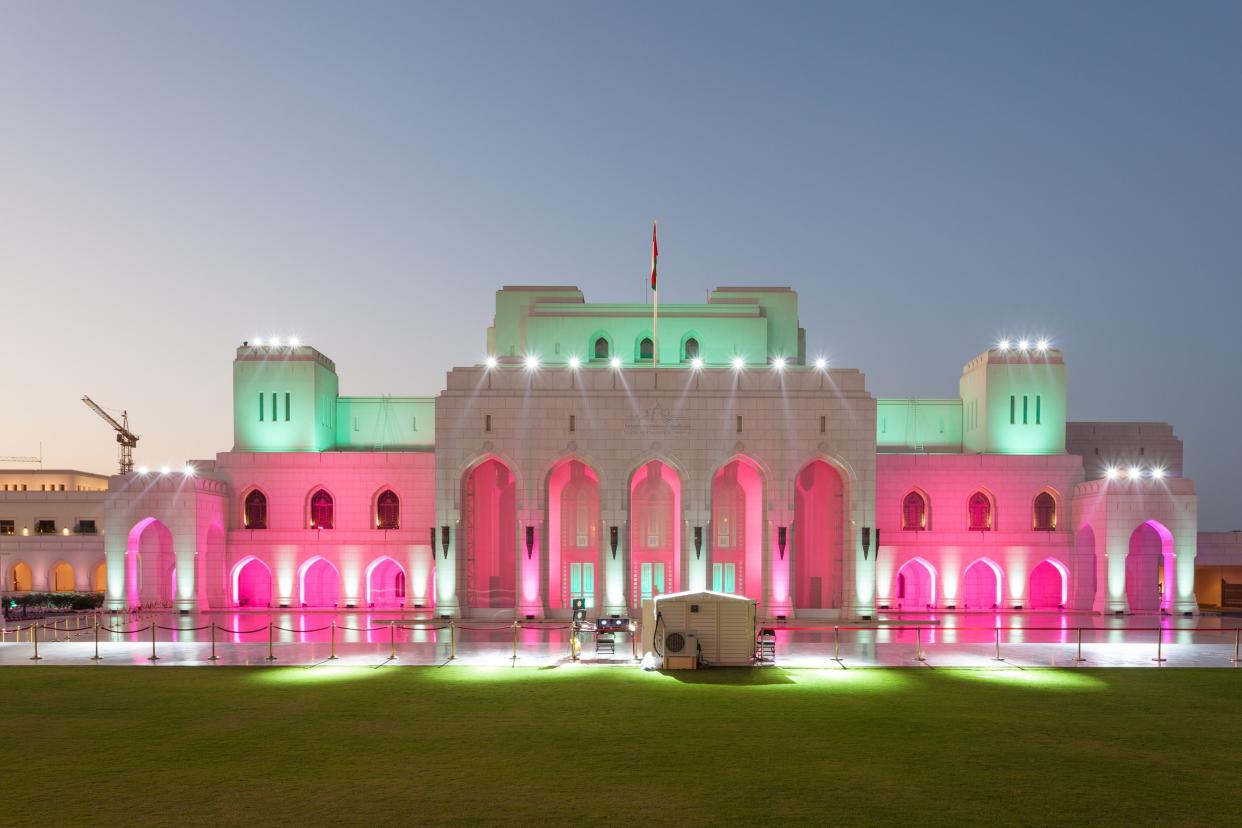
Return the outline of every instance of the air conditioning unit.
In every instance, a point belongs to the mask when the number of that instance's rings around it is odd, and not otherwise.
[[[664,669],[696,669],[699,661],[700,647],[696,632],[680,630],[665,630],[663,642],[664,664]]]

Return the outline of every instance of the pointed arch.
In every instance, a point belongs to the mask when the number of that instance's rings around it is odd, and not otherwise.
[[[266,529],[268,525],[268,500],[266,494],[257,486],[252,486],[243,492],[241,500],[242,528],[249,529]]]
[[[803,466],[794,477],[793,559],[795,607],[806,609],[827,609],[841,606],[844,598],[843,580],[846,527],[849,511],[849,490],[846,478],[837,466],[823,459],[815,459]]]
[[[894,599],[900,609],[919,611],[935,607],[937,599],[937,586],[938,574],[936,568],[927,559],[916,556],[906,561],[896,572],[895,581]]]
[[[107,592],[107,568],[106,559],[100,559],[92,569],[91,584],[91,591],[98,592]]]
[[[380,608],[388,608],[404,606],[406,601],[406,575],[405,568],[391,556],[382,555],[371,562],[365,569],[366,601],[368,606]]]
[[[10,570],[10,574],[9,583],[5,585],[8,590],[14,592],[30,592],[33,588],[33,572],[31,567],[25,560],[19,560],[13,564]]]
[[[608,332],[601,329],[592,333],[588,339],[586,352],[590,361],[608,361],[616,353],[612,337]]]
[[[330,530],[335,527],[335,511],[336,500],[333,494],[326,486],[317,485],[308,492],[306,503],[306,526],[311,529]]]
[[[298,569],[299,604],[306,607],[336,607],[340,602],[340,575],[335,565],[323,556],[316,555],[305,561]]]
[[[269,607],[272,601],[272,571],[265,561],[253,555],[249,555],[238,561],[233,567],[229,576],[229,601],[233,607]]]
[[[679,358],[681,362],[688,362],[696,357],[702,357],[703,353],[702,338],[698,331],[692,329],[684,333],[681,338],[679,345]]]
[[[471,608],[511,609],[517,608],[517,478],[511,466],[494,456],[489,455],[467,469],[460,481],[461,529],[460,547],[464,552],[467,606]]]
[[[978,488],[967,498],[967,527],[969,531],[994,531],[996,526],[996,511],[995,498],[987,489]]]
[[[759,601],[763,601],[762,570],[764,539],[764,508],[765,476],[759,464],[749,456],[737,454],[712,474],[710,533],[707,540],[709,552],[708,589],[741,594]]]
[[[968,609],[990,609],[999,608],[1002,604],[1002,591],[1003,571],[995,561],[987,557],[980,557],[971,562],[963,572],[961,580],[961,599],[964,607]]]
[[[378,489],[372,497],[371,506],[372,524],[376,529],[385,530],[399,530],[401,525],[401,500],[394,487],[386,484]]]
[[[642,599],[682,589],[681,562],[682,484],[683,476],[677,468],[662,460],[652,458],[632,473],[627,489],[629,494],[630,604],[632,608],[640,608]]]
[[[651,331],[645,331],[638,334],[635,339],[634,346],[634,359],[635,363],[654,362],[654,341]]]
[[[1058,492],[1050,487],[1044,487],[1033,497],[1031,506],[1032,522],[1032,530],[1037,531],[1056,531],[1061,499]]]
[[[60,559],[50,568],[48,581],[51,592],[72,592],[75,588],[75,574],[73,566],[66,561]]]
[[[923,531],[930,528],[930,499],[922,489],[913,486],[904,495],[901,502],[901,528],[905,531]]]
[[[560,609],[571,607],[574,599],[584,600],[588,609],[594,608],[603,583],[604,563],[601,557],[600,480],[594,468],[576,455],[568,455],[555,460],[545,475],[547,544],[546,575],[548,586],[548,607]]]
[[[1162,523],[1155,520],[1148,520],[1138,525],[1130,535],[1125,567],[1125,592],[1131,610],[1137,612],[1157,611],[1168,606],[1174,593],[1173,586],[1175,577],[1173,533]]]
[[[1070,574],[1067,566],[1056,558],[1050,557],[1039,562],[1031,571],[1028,581],[1028,601],[1031,609],[1054,609],[1068,607]]]
[[[170,604],[176,596],[176,560],[173,536],[168,527],[157,518],[149,516],[135,523],[127,536],[125,582],[127,601],[132,605],[162,606]]]

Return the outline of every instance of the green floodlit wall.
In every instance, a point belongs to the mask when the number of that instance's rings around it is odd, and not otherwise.
[[[938,399],[877,399],[877,451],[893,453],[919,452],[934,453],[960,453],[962,449],[962,400]]]
[[[572,355],[588,362],[594,358],[594,341],[602,336],[610,342],[609,354],[628,364],[637,363],[641,339],[653,336],[651,304],[586,304],[580,291],[574,288],[506,288],[497,292],[496,322],[488,331],[488,352],[502,358],[536,354],[544,363],[565,363]],[[727,364],[739,354],[749,363],[762,364],[775,355],[803,361],[803,333],[798,326],[796,293],[786,289],[724,289],[713,291],[707,304],[660,304],[658,361],[663,365],[682,362],[686,338],[697,338],[701,356],[707,364]]]
[[[433,448],[435,439],[435,402],[433,398],[339,397],[336,402],[336,449],[347,451],[413,450]]]
[[[1061,454],[1065,452],[1065,426],[1067,409],[1066,370],[1060,351],[1053,349],[1042,355],[1003,354],[993,349],[968,363],[963,372],[960,387],[963,410],[963,442],[965,451],[972,453],[1007,454]]]
[[[295,451],[324,451],[332,448],[335,442],[338,380],[333,363],[311,347],[279,348],[239,347],[233,366],[234,416],[234,450],[262,452]]]

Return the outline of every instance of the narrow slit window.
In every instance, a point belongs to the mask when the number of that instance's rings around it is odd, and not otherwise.
[[[290,420],[290,406],[291,396],[290,392],[286,392],[284,396],[285,412],[284,421],[289,422]]]
[[[576,419],[575,415],[570,414],[569,417],[569,431],[573,433],[576,429]]]
[[[1010,401],[1010,424],[1016,424],[1016,397],[1011,394]]]
[[[819,433],[826,433],[826,416],[821,415],[819,419]]]
[[[265,420],[265,395],[260,391],[259,398],[259,421],[262,422]]]
[[[1028,409],[1029,397],[1024,394],[1023,398],[1022,421],[1024,425],[1028,424]]]
[[[1041,422],[1041,396],[1036,394],[1035,411],[1035,424],[1040,426]]]
[[[272,421],[275,422],[278,418],[278,408],[277,393],[272,391],[271,398],[271,407]]]
[[[490,432],[492,428],[492,418],[490,414],[485,414],[485,432]]]
[[[743,428],[742,423],[742,416],[738,415],[736,418],[736,433],[742,433]]]

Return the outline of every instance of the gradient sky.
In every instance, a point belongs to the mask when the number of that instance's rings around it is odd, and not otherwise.
[[[296,334],[337,361],[344,394],[435,395],[449,367],[479,360],[498,287],[506,283],[577,283],[592,301],[641,301],[649,258],[650,220],[660,218],[663,301],[701,301],[715,284],[785,284],[799,291],[809,350],[864,371],[876,396],[955,396],[961,365],[1001,336],[1050,335],[1070,364],[1070,418],[1169,420],[1186,443],[1186,472],[1199,484],[1202,529],[1241,528],[1242,398],[1238,369],[1242,348],[1242,3],[1164,3],[544,4],[0,3],[0,368],[0,455],[44,453],[46,466],[114,470],[113,434],[77,400],[86,392],[108,407],[126,407],[141,438],[137,462],[156,466],[229,449],[232,350],[247,337]]]

